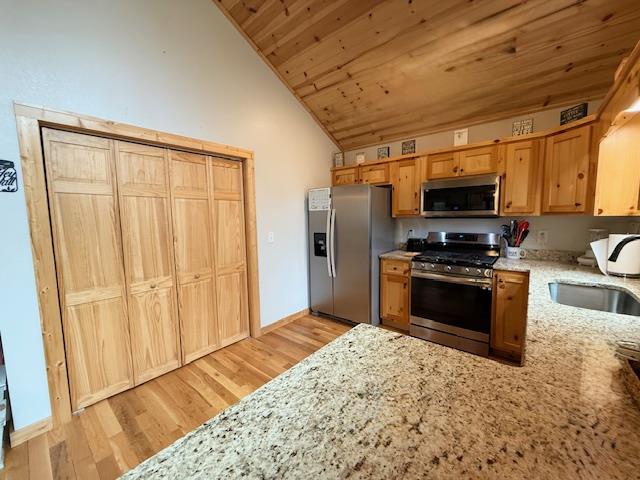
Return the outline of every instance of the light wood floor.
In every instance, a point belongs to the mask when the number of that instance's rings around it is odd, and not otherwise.
[[[249,338],[213,353],[177,370],[89,407],[69,423],[6,452],[6,465],[0,476],[0,480],[43,479],[113,479],[138,464],[284,371],[349,329],[347,325],[330,320],[307,316],[273,331],[257,339]]]

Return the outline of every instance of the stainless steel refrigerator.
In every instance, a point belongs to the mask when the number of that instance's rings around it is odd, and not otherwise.
[[[328,315],[356,323],[369,323],[375,325],[379,323],[379,255],[394,248],[394,221],[391,216],[390,188],[365,185],[347,185],[328,188],[309,190],[308,197],[309,280],[311,312]]]

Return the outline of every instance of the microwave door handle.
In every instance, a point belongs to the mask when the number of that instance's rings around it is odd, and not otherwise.
[[[330,243],[331,270],[331,276],[335,278],[336,277],[335,254],[335,224],[336,210],[332,209],[331,211],[330,232],[331,230]]]
[[[326,255],[327,269],[329,277],[332,277],[331,258],[331,251],[330,247],[331,241],[331,209],[328,209],[326,219],[326,242],[325,246],[326,250]]]

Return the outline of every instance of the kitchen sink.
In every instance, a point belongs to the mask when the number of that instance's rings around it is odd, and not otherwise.
[[[583,308],[635,316],[640,316],[640,302],[628,291],[607,286],[593,285],[584,285],[560,282],[551,282],[549,285],[551,299],[557,303]]]

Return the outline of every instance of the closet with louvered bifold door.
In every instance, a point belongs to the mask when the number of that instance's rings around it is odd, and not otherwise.
[[[242,168],[239,162],[164,148],[44,128],[43,145],[71,402],[74,411],[156,377],[249,335],[246,255],[244,225]]]

